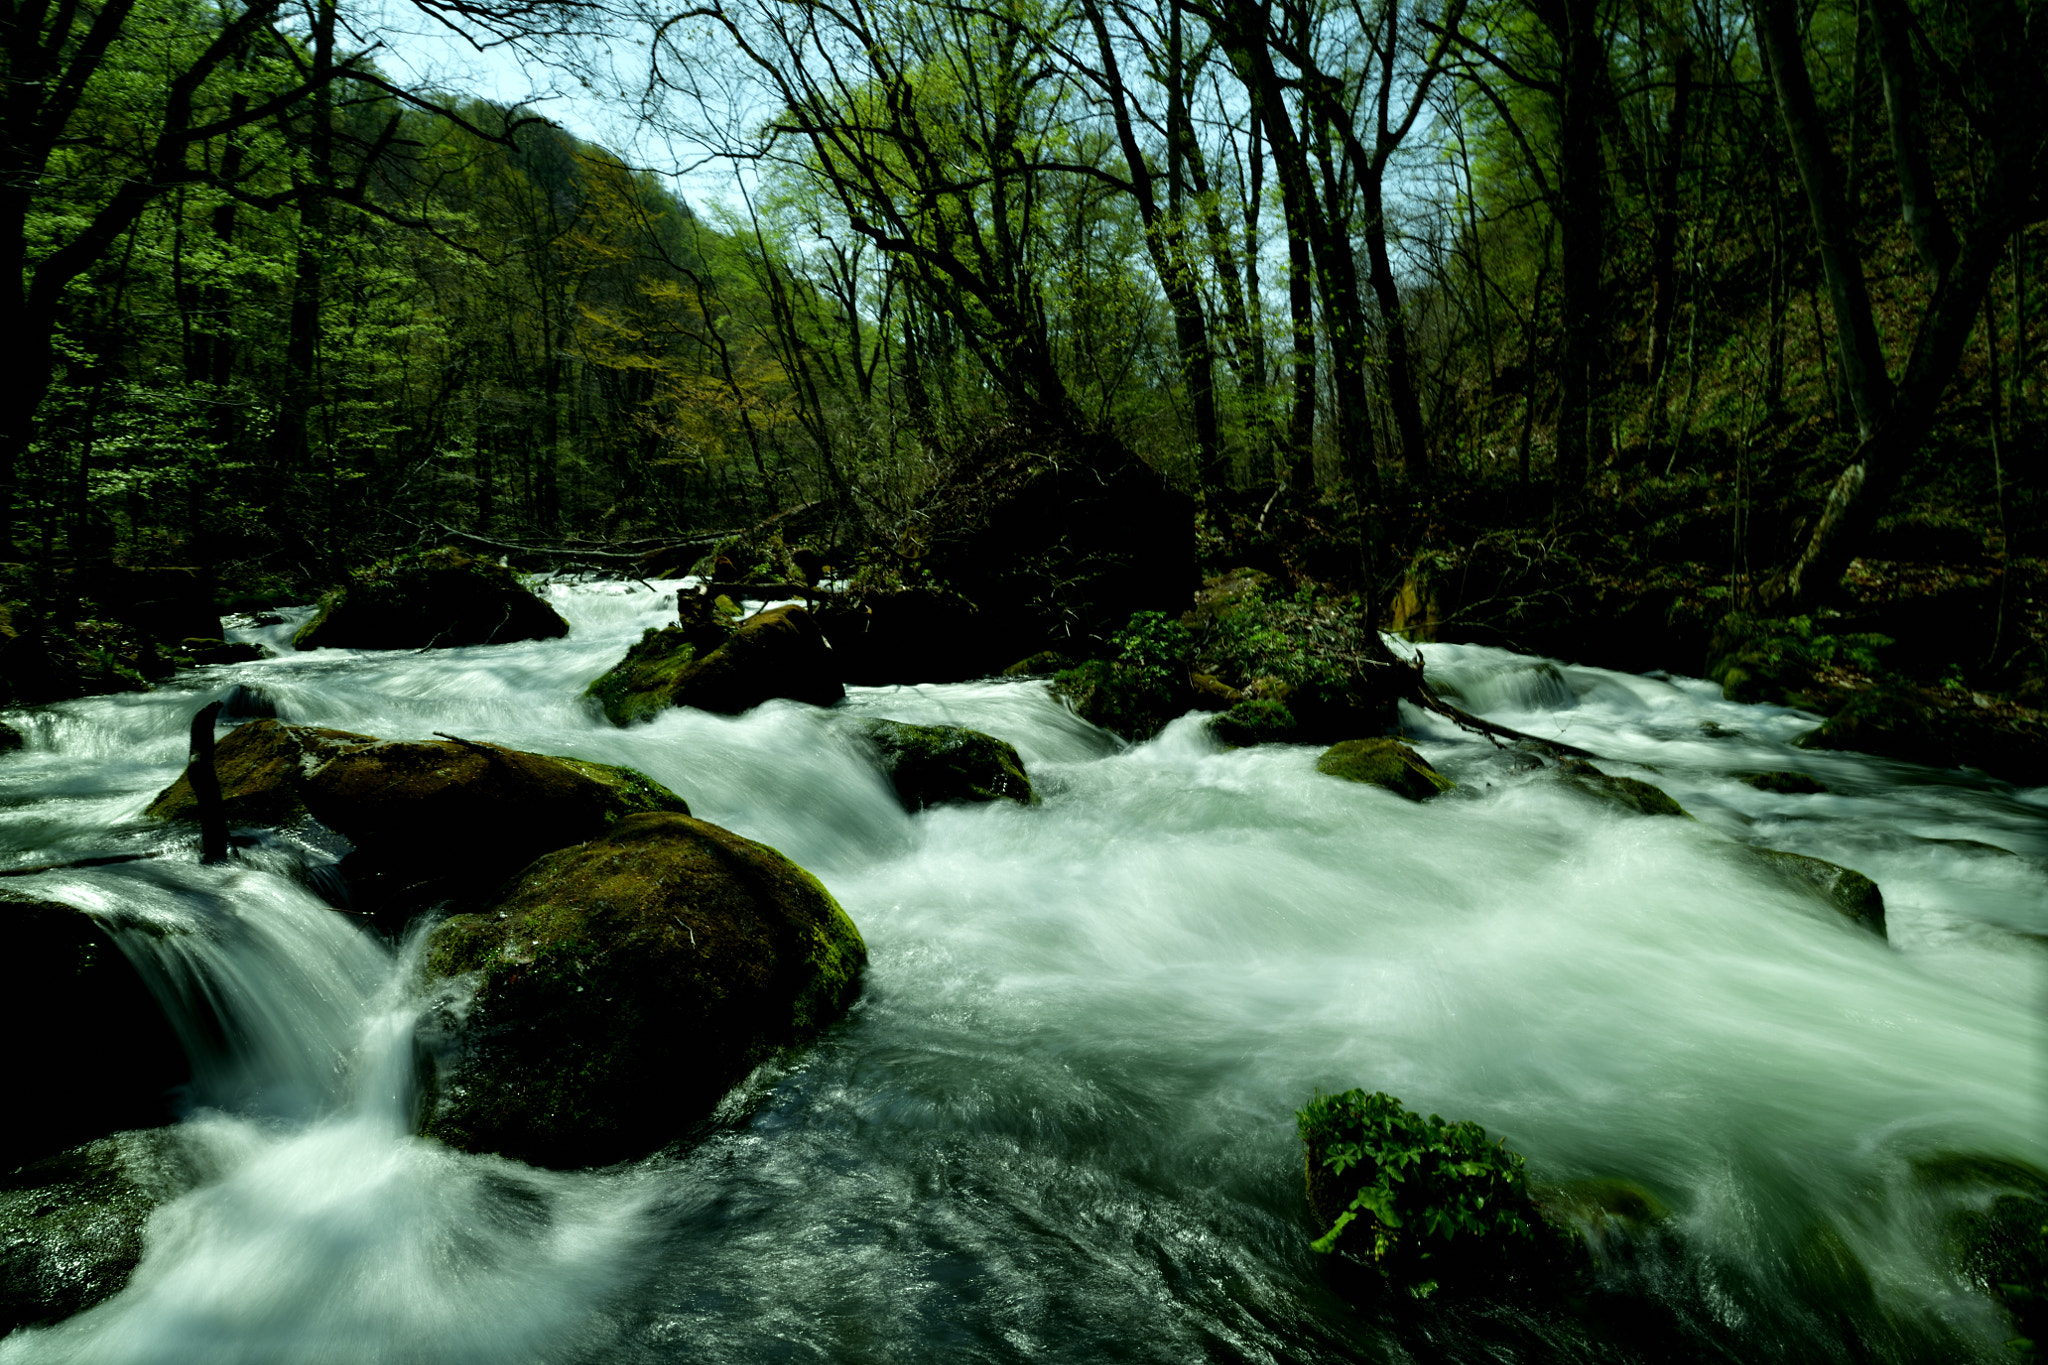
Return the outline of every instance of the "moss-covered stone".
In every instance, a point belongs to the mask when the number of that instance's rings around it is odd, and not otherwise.
[[[0,1335],[19,1327],[55,1323],[111,1297],[125,1285],[143,1250],[142,1231],[153,1208],[194,1188],[209,1173],[202,1153],[184,1132],[173,1127],[115,1134],[0,1175]]]
[[[1308,1200],[1317,1227],[1324,1230],[1313,1246],[1321,1252],[1343,1252],[1375,1268],[1393,1285],[1423,1297],[1444,1286],[1481,1283],[1517,1269],[1557,1261],[1570,1243],[1543,1220],[1530,1196],[1521,1157],[1488,1139],[1479,1124],[1420,1117],[1389,1095],[1352,1090],[1339,1095],[1316,1095],[1297,1117],[1304,1153]]]
[[[1779,850],[1753,850],[1756,857],[1790,884],[1812,895],[1849,920],[1882,938],[1887,937],[1883,896],[1877,884],[1862,873],[1816,858]]]
[[[1090,659],[1055,675],[1051,690],[1080,718],[1135,742],[1154,737],[1167,722],[1184,711],[1186,698],[1138,671],[1103,659]]]
[[[1947,1218],[1947,1240],[1951,1262],[1960,1275],[2001,1305],[2011,1315],[2017,1338],[2011,1343],[2022,1361],[2038,1360],[2048,1337],[2048,1172],[2021,1161],[1968,1154],[1945,1153],[1915,1161],[1915,1172],[1924,1184],[1958,1202]]]
[[[858,931],[817,879],[765,845],[679,814],[631,816],[604,836],[541,858],[488,912],[451,918],[436,930],[426,953],[430,978],[474,975],[474,995],[465,1008],[448,1011],[437,1047],[435,1099],[425,1131],[466,1150],[492,1151],[559,1168],[631,1159],[681,1137],[756,1065],[839,1017],[855,997],[867,953]]]
[[[1806,773],[1787,770],[1778,770],[1748,775],[1743,779],[1744,783],[1758,790],[1782,795],[1824,794],[1830,789]]]
[[[1392,738],[1368,738],[1343,741],[1329,748],[1317,759],[1317,771],[1346,780],[1379,786],[1413,801],[1424,801],[1453,788],[1457,784],[1440,773],[1410,747]]]
[[[373,736],[324,728],[287,725],[275,719],[263,719],[237,726],[217,743],[214,766],[221,786],[227,821],[231,825],[284,826],[307,814],[305,791],[308,774],[339,753],[379,743]],[[182,773],[150,803],[143,813],[150,818],[197,821],[197,802],[186,776]]]
[[[614,724],[624,725],[650,717],[671,706],[687,706],[729,714],[738,714],[776,697],[826,706],[845,696],[832,652],[808,611],[795,605],[757,613],[712,647],[702,634],[681,626],[648,632],[616,666],[585,689]]]
[[[1289,742],[1296,736],[1298,729],[1295,717],[1284,702],[1268,698],[1253,697],[1241,700],[1209,722],[1212,734],[1222,743],[1236,747],[1247,747],[1264,743]]]
[[[71,905],[29,897],[0,887],[0,1036],[8,1039],[6,1122],[0,1124],[0,1172],[116,1130],[165,1123],[171,1116],[171,1091],[191,1078],[190,1068],[176,1032],[105,922]]]
[[[1029,676],[1052,675],[1074,667],[1076,661],[1064,653],[1045,649],[1009,665],[1002,670],[1003,676]]]
[[[959,726],[922,726],[881,719],[863,719],[855,727],[874,747],[904,809],[912,812],[945,802],[983,802],[1005,799],[1028,805],[1036,799],[1015,747],[988,734]]]
[[[449,548],[406,557],[361,572],[323,599],[319,613],[293,637],[296,648],[418,649],[558,638],[568,633],[568,623],[527,588],[511,569]]]
[[[1661,789],[1653,784],[1632,778],[1611,776],[1585,760],[1567,758],[1560,762],[1559,770],[1572,788],[1616,808],[1640,815],[1691,818],[1684,808]]]

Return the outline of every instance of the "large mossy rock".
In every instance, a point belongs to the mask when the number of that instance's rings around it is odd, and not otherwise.
[[[154,1208],[198,1186],[210,1165],[187,1133],[175,1127],[116,1134],[0,1174],[0,1335],[19,1327],[52,1324],[103,1301],[123,1288],[143,1252],[143,1228]]]
[[[1569,1254],[1570,1240],[1545,1221],[1530,1196],[1522,1158],[1488,1138],[1479,1124],[1421,1117],[1387,1094],[1353,1090],[1337,1095],[1316,1095],[1296,1117],[1304,1151],[1308,1201],[1319,1232],[1315,1250],[1344,1253],[1376,1269],[1391,1285],[1422,1297],[1445,1287],[1484,1284],[1520,1270],[1552,1269]]]
[[[1790,884],[1811,895],[1852,922],[1882,938],[1887,937],[1884,900],[1879,886],[1865,875],[1833,863],[1804,855],[1774,850],[1759,849],[1752,851],[1760,861]]]
[[[951,642],[966,677],[988,674],[1044,648],[1087,653],[1141,610],[1180,615],[1197,585],[1193,503],[1108,433],[1048,432],[1005,426],[989,430],[920,501],[908,521],[901,548],[925,571],[979,608],[971,626]]]
[[[1413,801],[1424,801],[1453,788],[1456,784],[1435,769],[1410,747],[1392,738],[1366,738],[1338,742],[1317,759],[1317,771],[1349,781],[1379,786]]]
[[[927,585],[889,589],[850,591],[820,602],[815,613],[821,631],[830,643],[844,681],[859,685],[923,684],[962,681],[994,673],[1004,662],[995,659],[994,646],[984,639],[990,628],[977,606],[958,593]]]
[[[116,1130],[165,1123],[173,1116],[173,1090],[190,1079],[190,1067],[178,1036],[154,996],[105,923],[75,907],[0,890],[0,1029],[8,1040],[7,1120],[0,1124],[0,1172]],[[131,932],[170,932],[138,925]]]
[[[826,707],[845,696],[833,653],[810,613],[794,604],[761,612],[741,623],[728,637],[706,652],[701,634],[680,626],[647,633],[615,667],[589,685],[585,694],[597,700],[612,723],[622,725],[650,717],[669,706],[686,706],[727,714],[738,714],[778,697]]]
[[[681,1137],[755,1066],[840,1016],[856,996],[867,950],[856,928],[817,879],[772,849],[684,815],[630,817],[604,837],[541,858],[489,911],[452,918],[435,930],[426,955],[430,978],[472,978],[475,991],[464,1006],[449,1011],[437,1049],[435,1097],[425,1131],[467,1151],[493,1151],[547,1166],[576,1167],[635,1158]]]
[[[963,727],[914,725],[885,719],[863,719],[855,728],[874,746],[901,804],[911,812],[942,803],[1006,800],[1029,805],[1036,798],[1015,747],[991,735]]]
[[[1930,1194],[1949,1203],[1945,1231],[1950,1262],[1963,1279],[2005,1308],[2014,1322],[2016,1361],[2039,1361],[2048,1342],[2048,1172],[2029,1163],[2000,1157],[1950,1152],[1916,1159],[1914,1175]]]
[[[308,815],[347,838],[355,850],[343,867],[352,888],[367,898],[357,909],[400,920],[427,901],[449,895],[473,899],[541,854],[600,835],[626,816],[651,812],[689,813],[683,798],[634,769],[462,740],[382,741],[366,735],[285,724],[268,718],[239,726],[218,744],[215,761],[230,824],[284,826]],[[154,818],[195,820],[198,807],[183,774],[145,810]]]
[[[1890,678],[1849,696],[1820,728],[1797,741],[1806,749],[1857,751],[1942,768],[1964,766],[1977,768],[2023,786],[2048,783],[2048,714],[1957,689],[1928,687]]]
[[[447,548],[404,558],[360,572],[324,599],[319,614],[293,637],[297,649],[342,648],[385,650],[489,644],[564,637],[569,624],[527,588],[510,568]]]
[[[1684,808],[1659,787],[1639,779],[1612,776],[1585,760],[1568,758],[1559,763],[1559,770],[1572,789],[1617,809],[1640,815],[1692,818]]]

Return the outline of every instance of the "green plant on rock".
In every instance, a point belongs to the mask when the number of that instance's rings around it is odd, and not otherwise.
[[[1193,636],[1184,626],[1159,612],[1141,611],[1133,614],[1125,628],[1111,637],[1111,644],[1119,651],[1114,663],[1131,684],[1137,687],[1173,691],[1183,687],[1195,653]]]
[[[1500,1267],[1510,1254],[1540,1252],[1547,1231],[1528,1196],[1523,1157],[1488,1139],[1481,1125],[1418,1115],[1387,1094],[1353,1089],[1338,1095],[1316,1094],[1296,1118],[1304,1145],[1309,1203],[1328,1230],[1311,1245],[1320,1252],[1345,1251],[1367,1262],[1413,1294],[1427,1297],[1445,1280]]]

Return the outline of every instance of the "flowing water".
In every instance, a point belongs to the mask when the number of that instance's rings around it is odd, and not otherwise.
[[[1633,817],[1601,806],[1493,744],[1410,714],[1416,747],[1462,785],[1427,806],[1317,775],[1310,747],[1221,751],[1192,716],[1131,747],[1073,718],[1034,680],[858,690],[833,711],[775,702],[737,719],[679,710],[627,731],[597,718],[578,696],[674,599],[637,585],[550,588],[574,628],[566,640],[424,653],[288,652],[291,624],[239,633],[287,649],[282,658],[195,673],[151,694],[72,701],[13,717],[31,742],[0,762],[0,861],[21,866],[171,843],[138,812],[181,767],[187,718],[200,703],[402,739],[448,734],[639,767],[686,797],[697,815],[779,848],[828,884],[866,936],[872,960],[860,1004],[814,1045],[757,1074],[693,1143],[610,1170],[561,1174],[413,1138],[412,942],[387,944],[313,894],[334,850],[275,836],[226,867],[200,867],[192,853],[9,882],[104,914],[167,1001],[207,1004],[185,1127],[221,1175],[157,1212],[130,1287],[93,1311],[0,1341],[0,1362],[1204,1360],[2001,1359],[2004,1320],[1950,1268],[1941,1201],[1915,1167],[1944,1152],[2048,1163],[2048,793],[1862,757],[1791,750],[1810,717],[1722,701],[1714,684],[1576,668],[1477,647],[1424,646],[1431,679],[1477,713],[1597,752],[1608,771],[1663,785],[1698,821]],[[1594,1283],[1555,1302],[1357,1299],[1312,1251],[1292,1112],[1313,1092],[1362,1086],[1506,1137],[1542,1184],[1622,1179],[1670,1210],[1664,1233],[1605,1237]],[[903,813],[843,721],[846,714],[973,725],[1016,744],[1044,801]],[[1808,853],[1863,870],[1885,890],[1890,943],[1856,928],[1741,857],[1741,844]],[[1738,776],[1794,766],[1822,779],[1830,795],[1769,795]]]

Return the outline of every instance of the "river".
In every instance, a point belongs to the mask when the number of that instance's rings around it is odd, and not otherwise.
[[[687,1144],[612,1170],[561,1173],[456,1152],[410,1135],[414,943],[388,943],[306,890],[332,852],[278,838],[229,865],[201,868],[194,853],[9,881],[13,890],[204,931],[126,944],[158,977],[203,981],[232,1027],[196,1069],[184,1131],[217,1176],[156,1213],[129,1288],[69,1322],[0,1340],[0,1362],[450,1362],[1724,1360],[2006,1357],[2002,1316],[1949,1268],[1940,1202],[1915,1164],[1952,1151],[2048,1162],[2048,790],[1790,745],[1812,718],[1724,701],[1713,683],[1568,666],[1473,646],[1423,645],[1431,680],[1480,715],[1594,751],[1608,772],[1656,781],[1698,819],[1641,818],[1604,807],[1490,742],[1410,714],[1417,749],[1461,785],[1424,806],[1316,774],[1314,748],[1219,749],[1196,716],[1130,747],[1070,715],[1037,680],[855,690],[834,710],[777,702],[735,718],[679,710],[619,731],[580,700],[581,688],[673,609],[672,583],[549,587],[574,629],[564,640],[421,653],[289,652],[294,622],[234,633],[286,651],[267,661],[192,672],[149,694],[93,698],[13,714],[29,745],[0,761],[0,862],[15,867],[166,843],[139,811],[183,764],[187,718],[204,701],[395,739],[439,732],[640,768],[684,796],[698,816],[774,846],[821,877],[864,933],[872,958],[862,997],[845,1022],[750,1082]],[[1311,1250],[1293,1113],[1314,1090],[1375,1089],[1506,1138],[1541,1184],[1625,1179],[1670,1210],[1666,1234],[1608,1241],[1593,1288],[1564,1302],[1348,1299]],[[904,813],[843,722],[847,714],[972,725],[1013,742],[1044,800]],[[1739,844],[1811,854],[1864,871],[1884,889],[1890,942],[1852,925],[1739,856]],[[1738,778],[1793,767],[1821,779],[1828,795],[1771,795]]]

